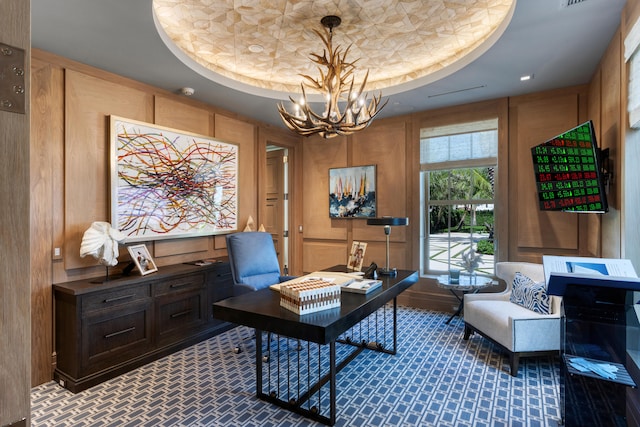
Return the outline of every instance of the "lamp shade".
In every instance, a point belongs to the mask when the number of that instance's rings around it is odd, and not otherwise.
[[[367,219],[367,225],[390,226],[407,226],[409,223],[409,218],[405,217],[381,217],[379,218],[371,218]]]

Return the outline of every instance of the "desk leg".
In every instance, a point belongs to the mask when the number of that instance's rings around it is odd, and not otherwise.
[[[394,298],[393,301],[393,350],[392,354],[396,355],[397,351],[397,298]]]
[[[330,345],[330,407],[330,416],[329,423],[331,426],[335,425],[337,409],[336,408],[336,377],[337,373],[336,362],[336,344],[335,340],[332,340],[329,345]]]
[[[285,351],[287,355],[282,354],[278,343],[277,349],[271,353],[267,362],[262,359],[261,340],[256,342],[257,351],[256,360],[256,385],[258,398],[270,402],[279,406],[330,426],[335,425],[337,417],[337,374],[361,352],[364,348],[357,348],[343,360],[338,363],[336,352],[336,340],[332,341],[327,345],[316,344],[307,342],[306,349],[306,364],[304,355],[301,359],[298,352],[291,360],[287,354],[292,351],[287,344]],[[314,364],[311,360],[317,356],[317,373],[310,370]],[[276,365],[275,370],[271,370],[272,363]],[[255,331],[258,338],[260,331]],[[310,350],[315,346],[317,351]],[[281,336],[275,338],[279,342]],[[265,394],[263,387],[268,389]]]
[[[255,353],[256,361],[256,394],[258,398],[263,394],[262,391],[263,382],[262,361],[262,330],[255,330],[256,349]]]
[[[307,361],[301,360],[299,354],[290,360],[288,354],[281,360],[279,343],[276,351],[270,352],[269,361],[265,363],[262,357],[262,331],[256,329],[256,379],[257,397],[327,425],[334,426],[337,418],[337,374],[360,354],[363,350],[371,350],[395,355],[397,351],[397,299],[393,298],[393,313],[388,315],[388,307],[384,308],[382,334],[386,336],[387,327],[392,323],[392,343],[385,338],[380,343],[377,336],[375,341],[357,339],[333,340],[326,345],[307,343],[306,348]],[[336,342],[352,345],[355,349],[338,362],[336,351]],[[310,371],[312,360],[317,354],[317,375]],[[375,333],[378,334],[377,319],[375,315]],[[326,371],[327,355],[329,360],[329,369]],[[328,405],[326,397],[327,385],[329,394]],[[268,389],[266,393],[262,390],[265,384]],[[316,346],[317,351],[312,352],[312,346]],[[272,364],[277,367],[272,374]],[[285,352],[291,351],[287,344]],[[326,366],[322,371],[319,366]],[[386,348],[393,346],[392,351]],[[279,342],[280,336],[275,339]]]

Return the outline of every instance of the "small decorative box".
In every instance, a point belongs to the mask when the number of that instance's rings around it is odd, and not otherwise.
[[[328,281],[321,278],[308,278],[303,280],[292,283],[285,282],[281,284],[280,289],[281,298],[279,303],[282,307],[301,315],[334,308],[340,306],[341,286],[332,281]]]

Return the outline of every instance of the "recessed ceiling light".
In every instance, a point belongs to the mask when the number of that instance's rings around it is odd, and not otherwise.
[[[263,46],[257,44],[253,44],[248,47],[249,51],[253,53],[260,53],[264,51],[264,50]]]
[[[520,81],[527,81],[533,79],[534,75],[532,74],[528,75],[524,75],[520,77]]]

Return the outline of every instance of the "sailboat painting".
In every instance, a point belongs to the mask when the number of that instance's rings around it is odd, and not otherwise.
[[[373,165],[342,168],[337,168],[329,169],[329,210],[330,218],[371,218],[376,217],[376,166]]]

